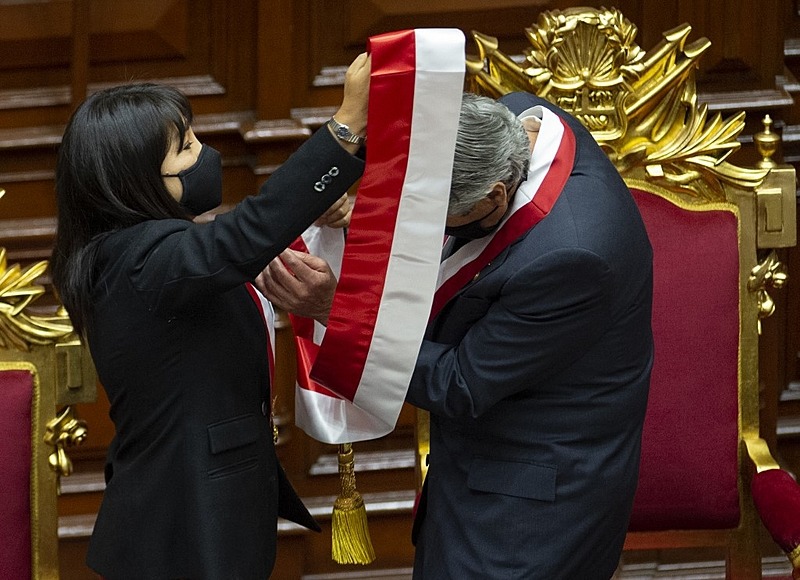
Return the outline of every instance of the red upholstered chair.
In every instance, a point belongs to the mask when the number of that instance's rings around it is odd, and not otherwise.
[[[630,186],[644,218],[654,249],[654,300],[653,323],[656,352],[643,439],[642,465],[626,547],[633,549],[715,546],[725,549],[729,578],[761,578],[759,522],[750,490],[751,479],[756,470],[778,469],[758,431],[759,396],[757,368],[758,296],[748,286],[751,270],[757,267],[754,205],[754,195],[732,195],[714,202],[688,204],[681,197],[631,179]]]
[[[82,441],[86,434],[85,424],[75,419],[70,406],[63,407],[57,414],[57,406],[90,400],[95,397],[96,379],[90,359],[72,333],[72,328],[63,310],[50,314],[32,313],[30,306],[45,290],[34,282],[46,270],[47,262],[41,262],[22,269],[18,266],[7,267],[5,250],[0,247],[0,491],[0,579],[58,579],[57,493],[59,476],[69,474],[72,468],[64,448]]]
[[[496,39],[473,32],[479,57],[468,60],[468,89],[495,97],[517,90],[530,91],[556,103],[582,121],[608,153],[630,187],[644,219],[654,250],[654,313],[655,361],[643,439],[642,465],[626,549],[662,549],[684,547],[716,547],[725,553],[728,578],[761,578],[760,523],[752,490],[768,529],[795,564],[800,558],[800,533],[800,486],[776,464],[759,432],[758,343],[759,319],[770,314],[773,307],[768,291],[783,284],[786,275],[771,249],[796,244],[794,168],[777,166],[771,159],[775,136],[766,131],[756,138],[764,158],[757,168],[743,168],[727,162],[728,155],[739,147],[737,137],[744,127],[744,113],[725,120],[708,116],[706,107],[698,104],[694,81],[695,63],[710,44],[704,38],[687,45],[688,24],[665,33],[663,41],[646,54],[635,43],[636,27],[615,10],[579,8],[543,13],[526,34],[532,46],[521,64],[499,51]],[[420,455],[425,454],[425,420],[420,422]]]

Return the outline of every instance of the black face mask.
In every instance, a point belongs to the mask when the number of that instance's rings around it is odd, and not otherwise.
[[[455,238],[459,238],[463,240],[476,240],[487,236],[496,230],[500,225],[501,220],[497,220],[497,223],[492,226],[486,227],[481,226],[481,222],[498,210],[500,206],[496,205],[493,210],[488,213],[484,216],[465,224],[458,226],[450,226],[444,228],[444,233]]]
[[[207,145],[203,145],[197,160],[193,165],[175,175],[164,175],[168,177],[178,177],[184,189],[179,204],[192,215],[197,216],[220,205],[222,198],[222,175],[221,156],[218,151]]]
[[[492,233],[499,227],[501,220],[492,226],[486,227],[481,226],[480,222],[487,218],[500,208],[496,206],[491,211],[482,217],[468,223],[458,226],[445,227],[445,234],[451,236],[462,239],[473,240],[484,237]]]
[[[501,206],[495,206],[495,208],[481,218],[460,226],[445,227],[445,234],[454,237],[464,240],[475,240],[489,235],[498,229],[503,220],[501,219],[493,225],[488,227],[479,226],[479,223],[494,213]],[[508,194],[506,213],[510,208],[519,185],[527,179],[527,171],[520,181],[509,196]]]

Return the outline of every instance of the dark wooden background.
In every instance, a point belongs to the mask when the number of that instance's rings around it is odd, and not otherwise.
[[[725,115],[745,110],[748,122],[733,162],[748,165],[756,160],[751,135],[761,129],[761,118],[769,113],[782,135],[782,159],[800,164],[800,108],[796,101],[800,63],[800,7],[797,0],[625,0],[596,2],[561,0],[72,0],[21,0],[0,3],[0,187],[7,191],[0,201],[0,246],[8,248],[10,262],[26,263],[49,257],[54,228],[53,170],[61,132],[74,106],[94,90],[114,84],[147,79],[174,84],[189,94],[197,117],[195,127],[198,136],[222,152],[224,165],[224,203],[229,205],[257,191],[257,187],[315,129],[331,115],[340,98],[344,71],[372,34],[413,27],[453,27],[497,36],[502,52],[517,56],[527,48],[524,31],[542,11],[579,6],[616,7],[639,28],[637,43],[647,51],[657,44],[665,31],[685,22],[693,26],[690,41],[704,36],[712,41],[698,72],[699,99]],[[412,563],[409,535],[414,487],[413,452],[414,411],[405,409],[394,434],[380,440],[356,445],[359,488],[368,499],[373,538],[379,558],[363,572],[395,570],[400,578]],[[790,469],[800,471],[800,378],[798,371],[800,303],[800,258],[794,248],[780,254],[789,265],[789,286],[775,295],[779,309],[765,324],[762,340],[763,432]],[[87,444],[73,452],[78,473],[65,480],[60,500],[62,579],[94,578],[82,564],[86,541],[103,490],[100,466],[114,429],[107,418],[107,402],[102,393],[97,403],[80,406],[79,412],[90,424]],[[292,426],[294,369],[290,331],[283,322],[280,328],[276,409],[281,427],[279,454],[292,480],[326,524],[337,486],[335,448],[313,441]],[[331,563],[329,531],[317,537],[284,525],[275,578],[354,578],[355,571]]]

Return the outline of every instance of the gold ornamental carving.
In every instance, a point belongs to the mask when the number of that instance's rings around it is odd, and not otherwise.
[[[55,343],[68,338],[74,331],[65,309],[59,308],[53,315],[38,315],[30,312],[29,308],[45,291],[45,287],[34,282],[46,271],[48,265],[46,261],[35,263],[23,269],[17,263],[8,268],[5,248],[0,248],[0,349],[14,349],[26,352],[30,350],[31,345],[46,345]]]
[[[67,454],[67,448],[82,444],[88,435],[88,429],[85,421],[76,417],[73,408],[69,406],[63,409],[56,417],[47,423],[44,439],[45,443],[53,448],[53,452],[49,455],[48,462],[50,467],[60,476],[67,476],[72,473],[73,465]]]
[[[479,54],[467,60],[467,90],[495,97],[514,91],[527,91],[547,99],[575,116],[589,129],[625,178],[639,170],[651,182],[702,201],[724,201],[723,183],[750,190],[761,184],[770,169],[738,167],[725,161],[740,145],[737,139],[744,127],[744,112],[723,120],[719,114],[710,116],[706,105],[698,103],[695,76],[698,60],[711,44],[706,38],[687,43],[691,27],[685,24],[664,33],[662,42],[647,53],[634,42],[638,28],[615,9],[577,8],[544,12],[525,33],[531,45],[520,62],[501,52],[497,39],[477,32],[472,33]]]
[[[48,261],[39,261],[24,268],[17,264],[8,265],[6,248],[0,247],[0,368],[30,367],[38,385],[35,400],[48,407],[65,404],[52,419],[46,420],[53,412],[42,409],[42,418],[36,410],[37,421],[47,421],[42,434],[35,422],[33,445],[35,450],[43,441],[48,450],[47,464],[59,477],[72,473],[72,463],[67,454],[67,448],[83,443],[88,433],[86,422],[76,417],[71,403],[94,400],[97,377],[75,332],[64,306],[37,308],[36,302],[46,291],[44,286],[38,282],[48,268]]]
[[[758,306],[758,330],[761,334],[761,320],[767,318],[775,312],[775,304],[768,291],[769,288],[782,289],[787,282],[788,277],[786,267],[778,258],[775,250],[771,250],[751,271],[747,286],[749,291],[756,294]]]

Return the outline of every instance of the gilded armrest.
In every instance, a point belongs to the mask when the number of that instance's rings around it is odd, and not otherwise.
[[[758,436],[744,437],[747,453],[754,465],[756,471],[751,481],[752,498],[762,522],[774,540],[786,554],[793,567],[793,578],[800,579],[800,487],[792,475],[780,468],[770,452],[766,441]]]
[[[770,451],[767,443],[764,439],[757,436],[746,436],[743,437],[747,453],[753,464],[757,473],[767,470],[774,469],[779,469],[779,465],[772,455]]]

